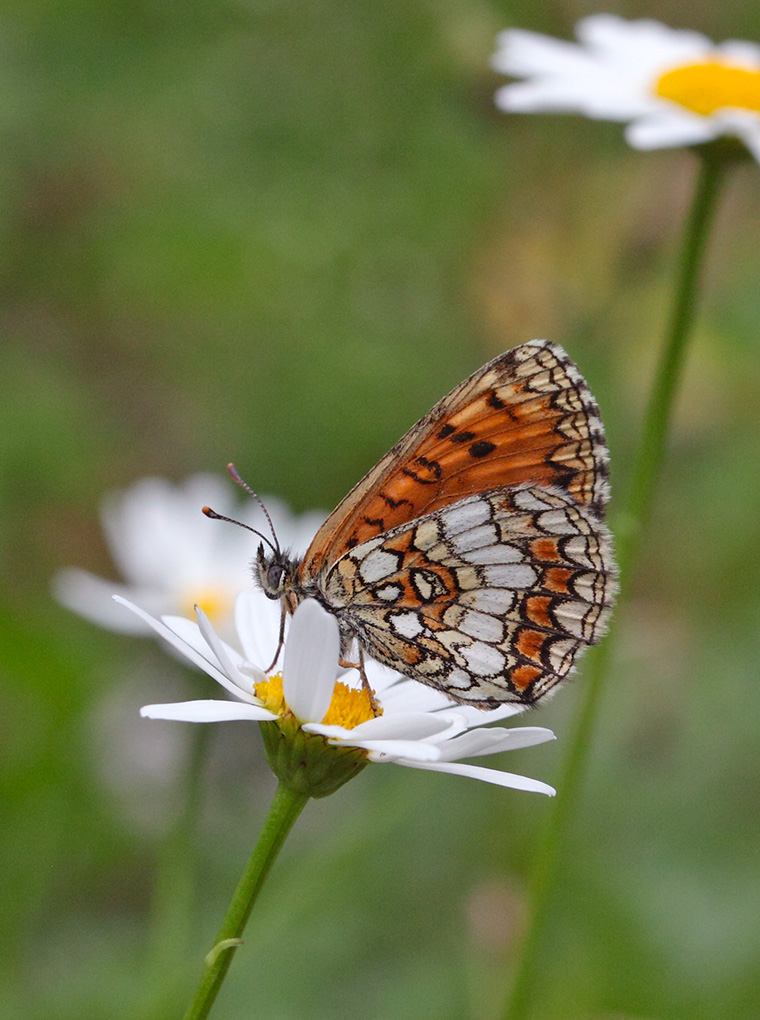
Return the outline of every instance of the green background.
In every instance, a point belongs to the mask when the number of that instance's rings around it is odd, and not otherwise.
[[[72,563],[114,577],[96,514],[101,495],[154,472],[176,480],[233,461],[258,490],[280,494],[296,509],[332,506],[431,403],[492,355],[537,335],[561,342],[581,367],[602,407],[611,448],[615,497],[622,493],[669,305],[674,259],[696,167],[686,151],[636,153],[622,142],[620,127],[571,117],[507,117],[492,106],[500,78],[488,69],[496,31],[514,25],[568,37],[589,3],[366,2],[15,0],[0,12],[0,427],[2,542],[0,625],[2,788],[0,1010],[4,1018],[178,1017],[260,825],[273,787],[254,726],[233,723],[210,729],[201,823],[192,840],[166,845],[181,785],[172,776],[184,729],[136,720],[141,702],[213,694],[149,642],[103,633],[55,605],[48,588],[55,569]],[[759,798],[760,402],[760,169],[750,162],[735,173],[715,224],[699,317],[661,486],[559,883],[536,990],[537,1018],[756,1018],[760,1009]],[[548,801],[451,777],[372,767],[332,798],[308,805],[270,879],[213,1014],[219,1020],[360,1017],[470,1020],[497,1017],[524,930],[526,883]],[[695,3],[607,4],[628,18],[649,15],[722,38],[760,39],[756,2]],[[556,729],[558,742],[500,758],[501,767],[553,781],[583,682],[581,677],[530,720]],[[121,731],[160,767],[143,772],[117,758]],[[186,860],[195,861],[197,891],[185,888]]]

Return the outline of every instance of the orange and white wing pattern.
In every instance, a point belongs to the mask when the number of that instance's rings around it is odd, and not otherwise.
[[[559,345],[536,339],[513,349],[490,361],[441,400],[427,415],[417,422],[340,503],[317,533],[301,565],[302,578],[314,577],[351,548],[398,525],[474,494],[526,483],[560,486],[577,501],[602,513],[608,498],[608,454],[598,407],[577,367]]]
[[[617,583],[610,536],[602,517],[608,497],[608,455],[598,408],[578,369],[558,345],[533,340],[494,359],[449,394],[415,425],[347,496],[320,529],[297,571],[301,591],[318,589],[320,599],[337,616],[345,640],[355,636],[371,656],[461,702],[489,708],[508,700],[532,704],[568,675],[580,649],[597,641],[605,629]]]
[[[569,674],[579,650],[600,638],[610,612],[615,585],[615,570],[608,531],[593,512],[559,488],[522,486],[471,496],[357,546],[338,561],[323,581],[323,591],[329,603],[374,657],[418,681],[436,687],[457,700],[486,708],[508,701],[533,704]]]

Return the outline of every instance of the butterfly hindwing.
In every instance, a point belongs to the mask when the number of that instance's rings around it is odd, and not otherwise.
[[[602,512],[607,500],[607,452],[598,408],[582,376],[562,348],[546,341],[530,341],[492,360],[445,397],[398,442],[336,508],[318,532],[301,565],[300,574],[305,581],[361,543],[475,493],[524,484],[556,485],[569,493],[575,501]]]
[[[323,593],[345,631],[357,637],[373,656],[421,682],[443,690],[460,701],[488,708],[508,700],[532,704],[568,674],[580,648],[596,642],[604,631],[614,592],[615,570],[608,531],[595,512],[559,488],[522,485],[469,496],[367,541],[346,552],[322,579]]]

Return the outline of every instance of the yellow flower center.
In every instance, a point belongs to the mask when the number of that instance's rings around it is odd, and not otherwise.
[[[655,84],[655,93],[665,99],[670,100],[700,115],[708,116],[725,107],[745,109],[760,112],[760,70],[754,70],[728,65],[717,60],[711,60],[703,63],[683,66],[666,71]]]
[[[277,715],[282,715],[286,709],[282,685],[282,674],[276,674],[267,680],[254,684],[254,692],[265,708]]]
[[[375,717],[369,692],[363,688],[357,689],[349,687],[341,682],[335,684],[331,702],[327,713],[321,722],[326,725],[337,725],[350,730],[363,722]],[[269,679],[253,685],[256,695],[266,708],[280,716],[284,714],[287,708],[282,689],[282,674],[277,674]]]
[[[220,588],[208,588],[202,591],[190,593],[184,601],[185,607],[182,614],[191,618],[195,617],[194,609],[197,605],[208,617],[212,623],[216,623],[230,616],[232,612],[233,600],[227,590]]]
[[[369,691],[363,687],[359,689],[349,687],[341,682],[335,684],[331,702],[327,713],[322,722],[326,725],[337,725],[350,729],[376,716]],[[378,705],[378,714],[382,713]]]

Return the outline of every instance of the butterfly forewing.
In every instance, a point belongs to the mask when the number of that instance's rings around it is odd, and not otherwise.
[[[495,358],[449,394],[421,419],[343,500],[316,535],[301,566],[302,578],[312,577],[357,544],[474,493],[527,483],[555,484],[569,492],[576,501],[602,510],[607,500],[607,454],[598,408],[579,372],[561,348],[545,341],[532,341]]]

